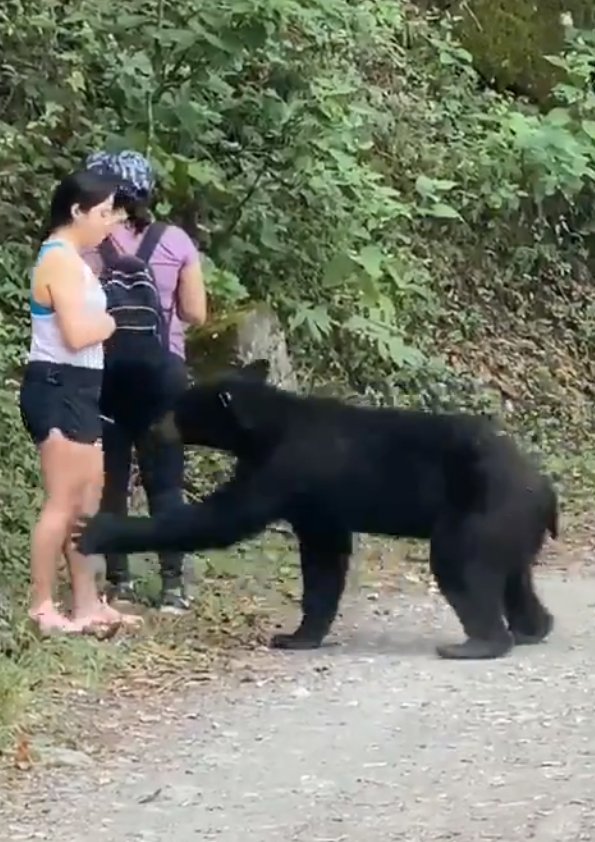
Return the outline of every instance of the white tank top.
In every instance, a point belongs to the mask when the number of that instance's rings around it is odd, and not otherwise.
[[[52,308],[45,307],[34,301],[31,293],[30,297],[31,329],[31,341],[28,361],[41,361],[99,370],[103,369],[104,361],[103,343],[100,342],[77,351],[70,349],[63,339],[55,312]],[[106,312],[106,297],[99,281],[90,268],[81,258],[81,269],[84,275],[85,312],[92,313]],[[42,243],[35,266],[47,251],[53,248],[72,248],[68,243],[55,239]]]

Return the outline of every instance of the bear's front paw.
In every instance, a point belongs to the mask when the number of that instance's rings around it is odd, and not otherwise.
[[[83,555],[103,554],[112,551],[112,542],[117,539],[119,532],[118,526],[120,519],[117,515],[109,513],[100,513],[92,517],[84,516],[78,519],[72,531],[71,540],[75,549]]]
[[[315,649],[320,647],[322,643],[322,638],[318,636],[308,636],[298,633],[280,633],[274,635],[271,639],[270,644],[270,648],[290,650],[302,650]]]

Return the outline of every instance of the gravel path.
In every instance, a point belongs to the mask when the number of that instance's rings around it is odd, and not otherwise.
[[[593,839],[595,832],[595,578],[549,574],[540,578],[540,589],[558,624],[548,644],[517,650],[500,662],[464,663],[439,661],[432,651],[437,641],[461,636],[455,621],[437,596],[360,599],[335,632],[341,644],[316,652],[255,655],[255,680],[195,690],[160,713],[157,723],[139,714],[142,735],[122,740],[122,750],[104,763],[75,764],[51,773],[51,797],[39,790],[3,808],[3,840],[44,839],[53,842],[210,842],[346,842],[524,840],[567,842]]]

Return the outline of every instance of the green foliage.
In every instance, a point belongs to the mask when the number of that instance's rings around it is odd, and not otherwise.
[[[331,330],[360,335],[383,355],[409,352],[393,317],[389,292],[399,281],[397,264],[408,260],[392,242],[382,243],[386,230],[413,212],[366,160],[376,132],[387,124],[385,94],[379,86],[369,86],[365,71],[370,60],[397,66],[403,57],[399,39],[403,18],[399,4],[337,0],[328,3],[262,2],[205,3],[199,9],[162,2],[129,4],[124,16],[115,2],[56,5],[35,16],[26,1],[9,3],[4,34],[12,64],[6,69],[15,82],[9,103],[12,115],[1,150],[14,188],[5,195],[4,215],[9,231],[33,230],[44,189],[30,197],[31,167],[40,186],[97,144],[146,148],[158,165],[163,190],[162,211],[172,210],[203,239],[210,258],[209,286],[216,301],[233,302],[249,294],[274,298],[285,314],[313,336],[328,335]],[[40,56],[47,84],[31,86],[32,33],[15,25],[23,16],[32,20],[31,28],[56,47],[54,59]],[[71,95],[86,99],[87,109],[68,109]],[[14,205],[22,206],[24,196],[28,203],[15,220]],[[411,283],[399,296],[419,293]]]
[[[595,53],[592,34],[570,30],[567,50],[546,59],[559,75],[555,107],[543,112],[482,87],[469,52],[456,40],[451,19],[430,20],[397,0],[230,0],[193,4],[186,0],[130,0],[125,9],[113,0],[51,0],[39,6],[30,0],[6,0],[0,13],[3,60],[0,75],[1,270],[0,368],[14,375],[23,356],[26,321],[27,270],[51,186],[60,174],[78,164],[90,149],[133,147],[150,153],[161,181],[158,210],[181,222],[203,244],[210,293],[216,310],[225,311],[250,298],[268,300],[284,318],[299,363],[315,377],[334,376],[382,399],[430,406],[465,405],[502,411],[501,394],[486,391],[472,355],[499,354],[495,337],[537,326],[576,357],[590,348],[592,305],[561,305],[571,294],[583,303],[570,267],[584,256],[592,229],[595,116],[590,79]],[[5,437],[1,445],[4,552],[22,566],[38,478],[32,451],[22,432],[10,380],[1,395]],[[559,415],[558,435],[572,420],[556,386],[547,402],[547,412]],[[537,384],[521,421],[530,430],[540,398]],[[500,369],[508,360],[481,362]]]
[[[2,467],[2,474],[0,480],[0,496],[2,503],[0,511],[0,531],[2,535],[0,550],[0,581],[23,568],[27,561],[29,533],[34,521],[39,502],[39,466],[35,451],[31,443],[25,439],[17,406],[17,395],[13,384],[9,384],[0,390],[0,421],[2,432],[0,439],[0,463]]]
[[[448,24],[434,29],[423,19],[407,17],[404,5],[387,0],[308,2],[251,0],[193,5],[135,1],[120,15],[115,0],[47,5],[42,12],[25,0],[11,0],[3,13],[2,37],[8,59],[3,74],[12,83],[4,105],[0,163],[9,176],[0,215],[10,238],[35,233],[47,190],[55,176],[81,159],[90,148],[132,146],[149,151],[158,168],[162,190],[160,210],[172,213],[202,240],[209,257],[206,267],[215,304],[228,307],[248,296],[272,299],[300,340],[331,341],[334,346],[400,366],[420,364],[417,314],[425,319],[438,308],[426,261],[414,242],[415,232],[477,222],[489,210],[518,211],[526,195],[538,201],[560,189],[568,197],[590,177],[590,160],[579,138],[552,117],[547,125],[538,114],[525,114],[505,100],[478,92],[470,56],[454,41]]]
[[[595,64],[595,39],[592,33],[570,32],[567,49],[562,54],[546,57],[547,61],[564,72],[563,80],[554,88],[557,104],[544,114],[527,108],[523,111],[511,110],[500,119],[500,125],[492,137],[492,148],[502,159],[509,158],[516,166],[511,172],[520,188],[515,195],[500,196],[499,207],[508,199],[508,204],[518,209],[522,200],[528,198],[543,212],[545,202],[555,197],[565,199],[565,209],[575,203],[587,189],[591,189],[595,175],[595,96],[592,89],[591,79]]]

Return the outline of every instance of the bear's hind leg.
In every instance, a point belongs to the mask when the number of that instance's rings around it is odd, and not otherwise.
[[[300,535],[300,556],[303,586],[302,608],[303,614],[301,622],[295,632],[276,634],[271,639],[271,648],[294,649],[318,648],[329,631],[336,616],[345,586],[352,546],[351,535],[326,535],[308,536]]]
[[[513,646],[513,639],[503,620],[504,576],[493,566],[480,559],[465,559],[462,542],[451,540],[445,533],[432,539],[430,559],[431,568],[441,592],[456,614],[468,639],[464,643],[437,646],[437,653],[441,658],[462,660],[499,658],[508,653]]]
[[[552,630],[554,622],[553,617],[542,604],[534,590],[531,570],[529,566],[523,569],[510,574],[506,581],[504,598],[505,612],[510,630],[517,645],[527,645],[536,644],[544,640]]]

